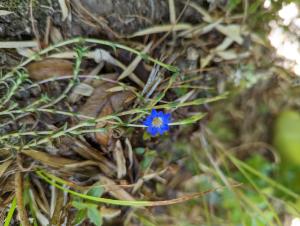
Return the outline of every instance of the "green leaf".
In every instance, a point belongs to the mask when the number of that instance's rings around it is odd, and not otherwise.
[[[104,190],[100,183],[95,183],[92,188],[88,190],[87,195],[97,197],[101,197],[104,191]]]
[[[89,204],[79,201],[72,201],[72,206],[79,210],[85,209],[89,208]]]
[[[174,91],[178,97],[180,97],[187,93],[188,92],[188,88],[184,87],[182,88],[175,88]]]
[[[91,222],[98,226],[101,226],[102,224],[102,217],[99,210],[98,211],[97,207],[90,207],[88,210],[87,214],[89,219],[90,219]]]
[[[141,161],[141,166],[143,170],[145,170],[149,167],[150,167],[152,163],[157,155],[156,151],[151,151],[147,152],[144,156],[144,158],[142,162]]]
[[[258,9],[263,3],[263,2],[258,0],[258,1],[253,2],[250,6],[249,11],[250,14],[252,14],[258,11]]]
[[[79,225],[86,219],[87,215],[87,209],[81,209],[77,211],[73,222],[73,225]]]
[[[149,55],[145,53],[142,52],[141,51],[140,56],[143,60],[148,61],[149,57]]]
[[[231,10],[235,9],[241,2],[241,0],[231,0],[229,1],[228,2],[228,9]]]
[[[141,155],[145,153],[145,148],[141,147],[138,147],[134,149],[135,153],[139,155]]]

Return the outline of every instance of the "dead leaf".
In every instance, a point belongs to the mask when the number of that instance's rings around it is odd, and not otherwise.
[[[9,192],[11,192],[15,190],[14,179],[14,174],[10,176],[7,179],[3,180],[0,181],[0,195],[1,193],[3,194]]]
[[[0,16],[5,16],[13,13],[13,12],[5,10],[0,10]]]
[[[57,190],[56,198],[55,202],[55,206],[53,210],[53,213],[51,217],[51,225],[59,225],[59,224],[61,217],[61,213],[64,207],[64,194],[61,190]]]
[[[35,215],[40,224],[40,225],[45,226],[49,225],[49,221],[47,217],[43,214],[42,213],[40,210],[41,210],[40,206],[37,205],[37,203],[39,199],[37,199],[37,195],[35,194],[34,193],[32,189],[29,189],[29,195],[31,200],[32,206],[32,207],[34,210]]]
[[[28,71],[29,75],[31,79],[39,81],[59,76],[72,75],[73,73],[73,67],[72,62],[68,61],[69,60],[57,59],[44,59],[44,60],[36,62],[31,63],[26,67]]]
[[[49,214],[50,212],[50,207],[48,201],[46,192],[41,182],[41,181],[36,178],[33,178],[31,181],[31,187],[33,187],[33,184],[37,191],[34,188],[33,191],[37,193],[36,197],[40,200],[39,205],[44,212]]]
[[[6,161],[0,165],[0,179],[2,176],[10,165],[11,165],[12,161],[13,160],[10,160]]]
[[[33,48],[37,48],[38,46],[38,42],[36,41],[1,41],[0,44],[0,49],[3,48],[26,48],[30,47]]]
[[[222,25],[218,24],[216,27],[217,30],[222,33],[236,42],[241,45],[243,43],[243,39],[241,35],[241,29],[240,25],[233,24],[229,25]]]
[[[128,91],[124,91],[122,92],[118,92],[114,93],[110,96],[108,101],[106,102],[98,116],[99,117],[103,117],[112,113],[117,112],[123,109],[135,98],[134,94],[131,94],[133,93]],[[100,132],[96,133],[96,138],[99,143],[105,146],[108,146],[112,137],[112,132],[113,131],[109,130],[105,132]],[[106,125],[102,123],[104,122],[99,122],[96,127],[101,128]]]
[[[229,51],[225,51],[217,52],[217,55],[221,57],[221,58],[225,60],[229,60],[240,59],[245,58],[250,56],[250,53],[249,52],[237,53],[233,50],[227,50]]]
[[[105,90],[108,92],[114,92],[127,91],[131,91],[129,90],[133,91],[136,91],[137,89],[135,87],[131,86],[125,86],[127,87],[121,86],[116,86],[112,88]]]
[[[142,186],[144,183],[153,179],[155,179],[161,183],[165,184],[166,182],[166,180],[159,176],[162,174],[166,172],[167,170],[168,169],[164,169],[159,172],[155,172],[153,173],[147,174],[141,177],[134,186],[132,192],[133,194],[137,192]]]
[[[9,193],[11,194],[6,197],[1,197],[1,202],[0,213],[3,209],[3,212],[7,206],[11,204],[13,199],[15,198],[15,196],[14,191],[13,193]],[[2,225],[1,223],[0,225]],[[6,217],[6,214],[5,215]]]
[[[101,184],[106,186],[105,189],[109,194],[115,198],[116,198],[120,200],[135,200],[131,195],[120,186],[119,186],[112,180],[104,176],[101,176],[100,178],[100,182]],[[109,187],[111,186],[112,188]]]
[[[264,39],[261,37],[256,33],[251,32],[250,35],[252,41],[253,39],[253,42],[255,42],[260,45],[267,47],[268,46],[268,42]]]
[[[233,42],[235,40],[230,39],[232,38],[226,37],[221,44],[218,45],[214,50],[214,52],[223,51],[227,49]]]
[[[94,89],[91,85],[93,81],[93,78],[89,77],[87,78],[85,78],[79,85],[75,86],[69,96],[69,99],[71,103],[74,103],[80,100],[81,96],[78,91],[79,90],[83,87],[82,86],[81,84],[85,84],[90,86],[92,89],[92,91],[89,96],[91,96]],[[100,62],[89,74],[90,76],[94,76],[98,75],[100,71],[101,71],[104,66],[104,62]]]
[[[78,163],[78,161],[65,158],[57,156],[50,155],[47,153],[39,151],[33,150],[23,150],[22,153],[46,165],[56,168],[64,168],[66,165]]]
[[[175,24],[176,22],[176,11],[175,4],[174,0],[170,0],[168,1],[169,7],[169,15],[171,24]]]
[[[94,91],[92,95],[88,99],[84,105],[79,109],[79,112],[84,115],[96,118],[99,117],[103,117],[119,111],[125,108],[135,97],[133,93],[128,91],[113,92],[109,92],[110,89],[116,86],[114,83],[105,81],[94,81],[93,85]],[[100,144],[107,147],[112,136],[112,132],[113,131],[109,130],[105,132],[99,132],[95,134],[95,138]],[[102,122],[101,122],[97,124],[96,128],[102,128],[107,124]],[[111,80],[116,80],[117,76],[118,75],[110,74],[108,78]]]
[[[89,160],[84,160],[86,161],[82,161],[71,164],[65,165],[65,168],[70,169],[79,169],[83,167],[90,166],[95,166],[100,168],[99,165],[99,163],[95,161]]]
[[[49,36],[50,34],[50,39],[53,44],[56,43],[63,41],[63,37],[59,29],[53,26],[51,26]]]
[[[80,84],[76,86],[73,90],[74,95],[90,96],[91,96],[94,90],[95,89],[91,86],[85,83],[80,83]]]
[[[28,57],[28,58],[34,55],[36,53],[30,48],[16,48],[16,50],[21,56]]]
[[[101,214],[102,217],[109,220],[118,216],[121,214],[121,210],[119,209],[112,208],[108,208],[104,206],[102,206],[100,210]]]
[[[205,68],[210,63],[214,56],[213,52],[212,54],[211,52],[210,54],[205,57],[206,58],[201,58],[200,62],[201,68]]]
[[[63,21],[68,17],[69,11],[67,6],[65,0],[58,0],[62,13],[62,21]]]
[[[195,26],[188,30],[185,30],[179,33],[178,35],[181,37],[192,38],[193,36],[206,34],[207,33],[211,31],[216,28],[217,25],[223,22],[223,18],[222,18],[218,20],[213,22],[206,25],[207,24],[202,24]]]
[[[127,137],[125,140],[125,143],[127,147],[128,153],[129,165],[129,169],[131,169],[133,165],[133,152],[131,143],[129,139]]]
[[[180,23],[175,25],[171,24],[163,25],[159,25],[148,28],[145,29],[134,33],[130,36],[129,37],[131,38],[141,36],[158,33],[165,32],[173,31],[186,30],[191,28],[192,26],[192,25],[184,23]]]
[[[15,188],[16,198],[18,209],[18,217],[20,221],[20,223],[24,226],[30,226],[30,224],[27,212],[25,207],[23,194],[24,188],[24,179],[23,181],[24,175],[20,172],[16,172],[15,177]]]
[[[114,84],[109,82],[103,81],[98,81],[97,84],[94,81],[94,91],[92,95],[90,96],[86,102],[79,110],[80,113],[87,116],[94,117],[94,118],[98,116],[108,100],[109,96],[110,98],[111,93],[106,92],[106,90],[115,86]],[[110,75],[112,80],[116,79],[117,75]],[[112,113],[112,111],[109,111],[108,114]]]
[[[109,52],[103,49],[98,48],[93,51],[90,51],[85,54],[85,57],[89,59],[93,59],[96,63],[104,62],[103,61],[113,65],[117,66],[121,63],[119,61],[112,56],[111,55]],[[61,52],[50,55],[49,54],[49,58],[58,58],[71,59],[75,59],[77,56],[75,51],[64,51],[66,52]]]
[[[116,144],[115,142],[115,147],[113,151],[113,157],[117,165],[117,178],[120,179],[126,175],[127,173],[126,164],[126,160],[123,151],[122,145],[120,141],[121,140],[117,140]]]
[[[73,139],[73,145],[71,146],[72,150],[73,150],[84,158],[97,161],[98,164],[97,165],[101,170],[103,173],[109,176],[113,176],[116,171],[116,166],[105,158],[100,151],[93,148],[88,144],[85,143],[78,140],[71,138],[72,139]]]

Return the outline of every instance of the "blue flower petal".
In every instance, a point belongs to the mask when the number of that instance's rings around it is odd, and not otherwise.
[[[151,136],[155,136],[157,133],[158,132],[156,127],[149,127],[148,126],[147,131]]]
[[[148,116],[144,122],[142,123],[146,126],[151,126],[153,118],[152,120],[152,117]]]
[[[166,131],[170,130],[169,129],[169,126],[166,124],[165,124],[159,129]]]
[[[162,129],[158,129],[160,130],[158,131],[161,136],[162,134],[166,131]]]
[[[151,112],[150,116],[153,118],[157,117],[158,115],[158,113],[154,108]]]
[[[163,120],[163,124],[162,127],[164,125],[168,125],[170,122],[171,121],[167,118],[165,117],[161,120]]]
[[[168,113],[164,115],[167,120],[170,120],[171,116],[171,115],[172,114]]]
[[[162,118],[166,115],[161,111],[159,111],[157,115],[157,116]]]
[[[161,111],[156,111],[154,108],[151,112],[151,114],[147,116],[143,123],[147,128],[147,132],[152,136],[154,136],[159,133],[161,135],[165,132],[169,130],[169,124],[171,116],[170,113],[165,114],[165,113]],[[159,128],[153,125],[153,121],[156,118],[160,118],[162,121],[162,123]]]

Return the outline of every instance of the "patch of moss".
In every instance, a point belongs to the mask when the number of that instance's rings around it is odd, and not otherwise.
[[[0,6],[5,9],[12,11],[28,5],[30,4],[30,0],[2,0]],[[39,6],[38,5],[39,0],[32,0],[32,3],[33,7]]]
[[[17,9],[22,2],[22,0],[2,0],[1,6],[6,9],[9,10],[13,10]]]

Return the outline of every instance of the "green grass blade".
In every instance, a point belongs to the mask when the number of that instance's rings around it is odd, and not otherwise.
[[[231,155],[227,154],[227,155],[234,163],[243,168],[252,174],[258,177],[259,177],[268,183],[275,188],[283,192],[291,197],[295,199],[299,199],[300,197],[300,195],[299,195],[286,187],[269,178],[253,168],[247,164],[243,162]]]
[[[207,113],[199,113],[197,114],[196,114],[190,117],[184,119],[180,121],[172,122],[174,123],[169,123],[170,126],[179,125],[191,124],[196,122],[203,118],[206,114]]]
[[[13,216],[14,212],[16,208],[16,197],[14,197],[14,198],[11,205],[10,209],[5,219],[5,221],[4,226],[9,226]]]

